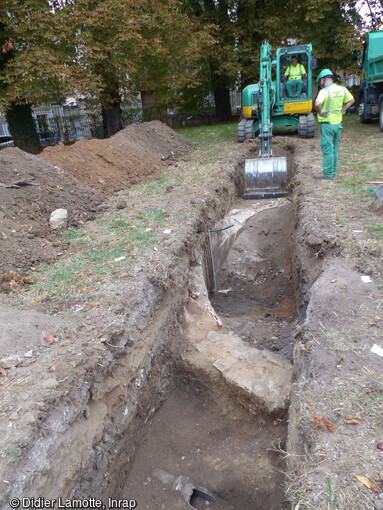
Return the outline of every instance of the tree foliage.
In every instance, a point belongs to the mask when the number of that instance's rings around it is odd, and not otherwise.
[[[203,104],[210,91],[214,94],[218,116],[223,120],[230,117],[229,88],[242,87],[259,79],[259,47],[266,38],[275,50],[286,37],[296,38],[303,43],[311,42],[320,67],[331,67],[334,71],[352,69],[351,51],[361,46],[360,35],[364,21],[359,14],[356,0],[84,0],[0,0],[0,22],[2,41],[11,36],[14,47],[13,59],[2,58],[0,69],[1,106],[4,110],[12,104],[41,104],[77,93],[101,105],[104,112],[111,111],[118,116],[120,102],[135,97],[141,91],[154,92],[157,101],[166,104]],[[382,12],[382,0],[364,0],[376,12]],[[118,122],[111,130],[120,128]]]
[[[348,71],[352,70],[352,50],[360,45],[360,35],[363,25],[363,21],[357,9],[357,1],[346,2],[338,0],[321,0],[320,8],[314,0],[306,0],[302,8],[305,24],[302,30],[306,41],[310,36],[318,63],[319,68],[325,67],[329,67],[335,71]]]
[[[59,22],[47,0],[32,0],[20,1],[14,0],[2,3],[0,11],[0,21],[3,27],[4,40],[7,36],[12,39],[14,50],[12,57],[4,62],[1,71],[1,106],[6,109],[9,104],[28,104],[37,102],[41,103],[48,102],[57,95],[66,79],[67,69],[66,49],[62,48],[64,40],[57,38],[61,32]]]
[[[49,103],[53,98],[66,95],[81,94],[96,101],[105,109],[112,108],[119,104],[121,97],[128,99],[142,90],[155,91],[158,97],[166,96],[169,101],[177,97],[181,87],[196,81],[195,71],[209,41],[207,31],[182,12],[179,0],[78,0],[50,3],[46,0],[29,0],[22,2],[14,0],[1,9],[1,18],[15,41],[15,54],[13,59],[6,64],[2,78],[4,84],[2,102],[3,107],[13,102]]]
[[[366,29],[371,30],[383,30],[383,0],[362,0],[360,7],[364,9],[364,14]]]
[[[264,39],[268,39],[274,49],[281,46],[281,42],[289,38],[296,39],[300,44],[311,43],[313,47],[313,52],[318,61],[318,68],[329,67],[337,71],[353,70],[352,57],[352,50],[361,46],[360,35],[363,25],[363,20],[359,13],[356,0],[349,1],[337,0],[297,0],[291,1],[271,0],[257,6],[255,19],[248,16],[252,37],[254,54],[259,54],[259,47]],[[241,70],[244,85],[259,75],[257,66],[252,72],[248,69]],[[249,60],[250,46],[249,40],[245,38],[245,43],[240,47],[239,52],[244,63]]]

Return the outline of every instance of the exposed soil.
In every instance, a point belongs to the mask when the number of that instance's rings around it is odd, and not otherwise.
[[[81,182],[104,191],[119,190],[141,182],[146,178],[167,165],[175,163],[179,158],[183,156],[193,147],[193,143],[170,130],[165,125],[158,121],[148,123],[131,125],[111,138],[106,140],[93,139],[89,140],[81,140],[70,146],[62,144],[52,147],[45,147],[41,157],[71,173]]]
[[[170,395],[148,424],[147,431],[126,478],[120,482],[116,497],[121,498],[128,494],[139,501],[139,508],[151,510],[154,505],[160,508],[187,509],[190,501],[185,493],[179,494],[188,483],[199,489],[204,489],[217,500],[216,504],[194,499],[194,508],[204,508],[252,510],[256,508],[282,509],[284,497],[282,489],[276,492],[273,488],[275,482],[279,487],[283,480],[283,461],[277,453],[267,446],[274,442],[284,441],[285,429],[279,422],[266,422],[263,418],[257,419],[240,407],[211,401],[207,392],[203,387],[184,380]],[[141,488],[144,480],[145,490]]]
[[[44,261],[53,261],[68,249],[68,244],[60,242],[60,236],[49,227],[49,217],[55,209],[63,208],[68,210],[68,226],[75,227],[94,218],[97,212],[101,212],[101,203],[114,191],[129,187],[133,184],[144,181],[147,177],[176,161],[193,147],[193,143],[177,134],[158,121],[139,125],[131,125],[109,140],[82,140],[71,146],[59,145],[45,148],[41,157],[34,156],[23,152],[16,148],[8,148],[0,152],[0,183],[10,185],[14,182],[21,182],[19,188],[5,188],[0,186],[0,219],[2,241],[0,245],[0,280],[4,278],[2,291],[9,290],[11,282],[22,287],[29,282],[23,280],[31,266]]]
[[[291,255],[292,205],[287,199],[261,201],[265,207],[274,205],[249,219],[244,229],[229,252],[217,275],[217,289],[211,299],[215,309],[229,327],[245,340],[260,348],[264,348],[281,353],[292,362],[294,343],[291,333],[291,324],[297,314],[298,297],[296,294],[293,261]],[[234,204],[234,208],[247,206],[243,203]]]
[[[334,182],[314,181],[311,174],[321,172],[318,139],[301,141],[294,137],[274,137],[274,155],[287,155],[294,190],[282,216],[273,217],[270,210],[235,243],[219,273],[219,290],[232,289],[227,295],[217,294],[217,307],[222,313],[223,329],[205,312],[215,329],[192,347],[185,342],[183,326],[188,307],[209,296],[207,290],[193,288],[193,271],[202,269],[208,234],[230,210],[243,183],[243,159],[257,154],[257,143],[225,142],[205,152],[181,137],[158,122],[128,128],[109,141],[81,141],[69,147],[47,148],[40,159],[12,148],[0,150],[0,183],[9,185],[19,180],[19,188],[0,187],[0,273],[2,277],[0,345],[0,504],[7,508],[9,497],[83,498],[95,494],[134,498],[139,494],[141,506],[148,509],[161,490],[162,508],[185,508],[156,469],[175,477],[183,475],[198,487],[203,486],[230,508],[283,509],[288,499],[293,508],[338,509],[383,510],[383,423],[382,358],[370,349],[375,344],[382,347],[382,242],[366,226],[381,224],[381,206],[369,196],[357,197],[346,187]],[[188,384],[167,395],[174,382],[171,364],[192,371],[190,359],[209,350],[209,338],[219,349],[222,329],[236,351],[243,336],[247,349],[275,350],[269,361],[280,355],[290,360],[292,346],[295,377],[290,406],[287,445],[283,440],[287,422],[282,413],[276,426],[267,413],[248,406],[244,391],[239,398],[234,389],[241,376],[246,384],[247,373],[231,374],[231,367],[211,360],[210,383],[218,394],[229,394],[238,405],[225,415],[209,395]],[[113,258],[102,276],[68,295],[54,287],[35,293],[34,275],[42,289],[47,275],[39,264],[45,260],[57,265],[83,248],[49,229],[49,216],[56,207],[69,209],[69,227],[81,226],[92,243],[93,218],[116,212],[121,229],[136,229],[135,221],[149,211],[166,212],[164,223],[149,224],[156,237],[142,249]],[[380,134],[363,125],[353,139],[352,134],[342,133],[339,179],[347,179],[354,161],[365,157],[373,146],[377,166],[383,157]],[[148,177],[162,177],[152,188],[143,186]],[[287,472],[272,475],[269,460]],[[195,494],[195,508],[210,507]],[[267,480],[258,478],[267,459]],[[283,441],[270,444],[276,429]],[[272,485],[266,496],[261,491],[265,483]],[[202,467],[197,463],[201,452],[205,455]],[[267,423],[258,440],[254,434]],[[280,489],[284,477],[285,503]],[[360,280],[369,273],[371,283]]]
[[[64,208],[69,211],[68,220],[70,226],[76,226],[95,217],[103,198],[100,192],[85,185],[80,184],[74,175],[44,161],[39,157],[25,153],[16,148],[7,148],[0,151],[0,182],[10,186],[14,182],[22,182],[18,187],[5,188],[0,186],[0,214],[1,228],[0,261],[0,277],[12,271],[25,276],[30,267],[40,262],[52,259],[58,252],[64,250],[61,246],[60,238],[49,226],[50,215],[55,209]]]

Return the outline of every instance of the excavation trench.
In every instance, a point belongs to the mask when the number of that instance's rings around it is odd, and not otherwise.
[[[216,311],[222,318],[225,325],[247,342],[254,344],[258,349],[267,349],[279,353],[291,361],[294,346],[291,331],[297,312],[299,289],[291,241],[292,237],[292,204],[288,199],[253,202],[250,207],[248,202],[239,202],[233,212],[218,224],[227,225],[231,228],[210,235],[212,250],[207,251],[209,272],[208,280],[211,291],[211,301]],[[214,264],[210,261],[212,253]],[[215,270],[212,275],[212,266]]]
[[[168,509],[213,508],[217,510],[242,509],[240,510],[283,508],[282,473],[284,466],[277,447],[284,446],[286,431],[283,421],[270,419],[266,414],[251,415],[248,410],[223,393],[219,398],[211,393],[211,389],[192,377],[177,376],[176,383],[159,409],[148,423],[139,447],[127,473],[122,476],[113,494],[120,498],[132,497],[138,501],[137,507],[145,509],[160,508]]]
[[[102,500],[131,498],[137,501],[137,508],[150,509],[157,508],[170,509],[203,508],[249,510],[284,509],[283,474],[285,467],[282,452],[286,441],[288,404],[293,374],[291,363],[292,349],[291,328],[296,317],[298,295],[291,244],[292,205],[286,198],[252,203],[240,201],[229,214],[216,226],[216,230],[233,225],[211,237],[211,245],[206,246],[204,261],[192,268],[189,295],[180,324],[179,336],[171,347],[172,354],[162,356],[139,403],[139,411],[116,450],[115,460],[105,475],[109,483],[101,495]],[[214,285],[212,280],[212,254],[215,264]],[[216,287],[213,294],[208,292],[212,285]]]
[[[18,496],[22,493],[37,497],[43,492],[46,498],[101,498],[107,508],[176,509],[265,510],[285,508],[283,487],[285,467],[283,451],[288,436],[287,419],[294,373],[292,364],[293,338],[292,331],[297,321],[297,308],[300,300],[293,239],[293,207],[287,198],[253,201],[235,200],[232,186],[218,192],[198,213],[190,238],[177,251],[177,264],[173,268],[173,279],[164,283],[145,275],[128,283],[125,291],[135,296],[125,313],[123,326],[107,339],[104,357],[77,385],[76,400],[63,394],[61,403],[44,421],[44,433],[38,436],[29,453],[27,467],[19,467],[29,475],[18,477],[19,481],[6,495]],[[240,189],[244,162],[241,156],[231,162],[232,176]],[[215,225],[211,225],[210,244],[206,239],[206,222],[221,217],[233,201],[233,209]]]

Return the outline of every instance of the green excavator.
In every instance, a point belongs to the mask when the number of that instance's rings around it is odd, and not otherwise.
[[[259,159],[246,159],[245,166],[245,199],[252,199],[278,197],[287,195],[287,162],[285,157],[273,157],[272,150],[273,127],[291,127],[296,128],[300,137],[312,139],[315,135],[315,120],[312,110],[312,71],[316,66],[316,60],[312,56],[312,48],[311,44],[278,48],[275,59],[272,58],[272,50],[270,45],[266,40],[260,50],[260,83],[247,86],[242,93],[242,110],[241,117],[238,127],[238,141],[243,142],[247,139],[259,137],[260,141]],[[292,65],[294,69],[301,69],[298,77],[292,76]]]

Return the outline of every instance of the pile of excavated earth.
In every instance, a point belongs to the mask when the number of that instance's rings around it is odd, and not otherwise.
[[[381,247],[366,231],[366,222],[378,222],[382,206],[348,203],[345,196],[336,205],[331,198],[336,182],[314,181],[311,174],[320,172],[319,140],[299,140],[291,135],[274,138],[274,155],[287,157],[290,196],[262,201],[243,201],[245,158],[258,156],[257,142],[224,141],[207,149],[196,145],[158,121],[130,126],[108,140],[82,140],[70,146],[47,147],[39,157],[9,147],[0,151],[0,474],[0,508],[56,508],[221,509],[383,509],[383,407]],[[64,210],[63,222],[57,227],[50,216],[56,210]]]

